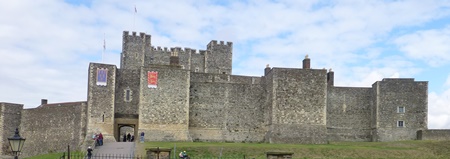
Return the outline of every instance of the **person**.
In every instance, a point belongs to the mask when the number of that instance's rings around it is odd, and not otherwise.
[[[98,134],[96,133],[92,136],[93,138],[93,139],[95,142],[95,146],[99,146],[99,141]]]
[[[130,141],[131,137],[130,133],[127,133],[129,134],[125,137],[127,137],[127,141]]]
[[[102,133],[99,133],[98,137],[99,145],[102,146],[103,144],[103,137]]]
[[[89,146],[87,150],[87,153],[88,159],[91,159],[92,155],[92,153],[93,149]]]
[[[141,132],[140,137],[140,142],[143,143],[144,141],[144,134],[145,136],[144,132]]]
[[[134,142],[134,135],[132,135],[130,141],[130,142]]]
[[[179,153],[179,157],[182,159],[187,159],[188,157],[186,151],[182,151]]]
[[[126,142],[126,139],[127,137],[125,133],[123,136],[123,142]]]

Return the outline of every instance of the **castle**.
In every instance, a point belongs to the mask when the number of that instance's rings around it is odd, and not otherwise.
[[[95,133],[102,132],[107,142],[119,141],[122,128],[131,127],[136,137],[141,132],[145,132],[147,141],[206,141],[323,144],[329,141],[392,141],[422,139],[427,130],[428,94],[428,82],[416,81],[410,78],[376,80],[371,87],[334,87],[334,72],[330,70],[310,68],[310,58],[303,59],[303,68],[280,68],[267,66],[264,70],[264,76],[258,77],[232,75],[232,55],[233,46],[231,42],[211,41],[205,50],[198,51],[188,48],[165,48],[151,46],[151,36],[143,33],[138,34],[124,31],[120,68],[114,65],[98,63],[90,63],[88,71],[88,88],[87,101],[49,104],[45,98],[39,107],[31,109],[23,109],[23,105],[0,102],[0,134],[1,148],[0,155],[9,153],[7,138],[13,135],[15,127],[19,128],[21,135],[27,138],[23,152],[29,155],[63,151],[69,146],[80,148]]]

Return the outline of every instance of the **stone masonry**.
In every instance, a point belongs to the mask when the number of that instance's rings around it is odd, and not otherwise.
[[[98,63],[90,63],[88,70],[88,86],[87,101],[77,102],[47,104],[47,99],[37,108],[25,109],[20,104],[0,103],[0,155],[8,155],[9,151],[6,138],[12,136],[15,128],[19,128],[22,136],[27,138],[23,155],[28,156],[51,152],[63,151],[68,143],[74,150],[84,149],[94,133],[103,133],[106,142],[117,142],[126,130],[139,139],[139,133],[144,132],[146,141],[199,141],[322,144],[332,141],[393,141],[421,139],[444,139],[450,136],[448,130],[431,131],[427,129],[428,95],[428,83],[408,78],[404,79],[386,79],[375,81],[372,87],[346,87],[334,86],[334,72],[330,70],[311,68],[311,59],[306,56],[300,68],[265,67],[262,77],[232,75],[232,57],[233,43],[213,40],[206,46],[206,50],[176,47],[170,48],[151,45],[151,36],[141,33],[124,31],[120,66]]]

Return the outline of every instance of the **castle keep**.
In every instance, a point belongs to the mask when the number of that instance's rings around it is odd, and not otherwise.
[[[39,107],[31,109],[24,109],[22,104],[0,103],[0,127],[1,153],[5,155],[9,152],[6,138],[12,136],[16,127],[20,129],[21,135],[27,138],[23,152],[32,155],[50,152],[63,151],[69,145],[80,148],[95,133],[102,132],[107,142],[119,141],[122,127],[132,127],[135,137],[141,132],[145,132],[147,141],[201,141],[323,144],[329,141],[392,141],[417,139],[417,132],[427,131],[428,83],[408,78],[396,79],[385,79],[376,82],[370,87],[334,87],[334,72],[330,70],[310,68],[310,59],[306,57],[301,68],[283,68],[267,66],[264,70],[264,76],[259,77],[232,75],[232,62],[233,46],[231,42],[211,41],[203,51],[187,48],[164,48],[151,46],[151,35],[131,33],[124,31],[120,68],[114,65],[98,63],[90,63],[88,70],[88,88],[87,101],[49,104],[44,99]]]

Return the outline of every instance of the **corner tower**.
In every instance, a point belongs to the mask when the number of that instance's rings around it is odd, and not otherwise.
[[[388,79],[390,78],[378,81],[372,85],[373,93],[375,95],[373,103],[376,103],[371,112],[372,120],[371,126],[372,128],[372,141],[388,141],[411,140],[415,140],[417,137],[417,131],[427,129],[428,96],[428,82],[419,81],[415,81],[411,78],[395,79]]]

